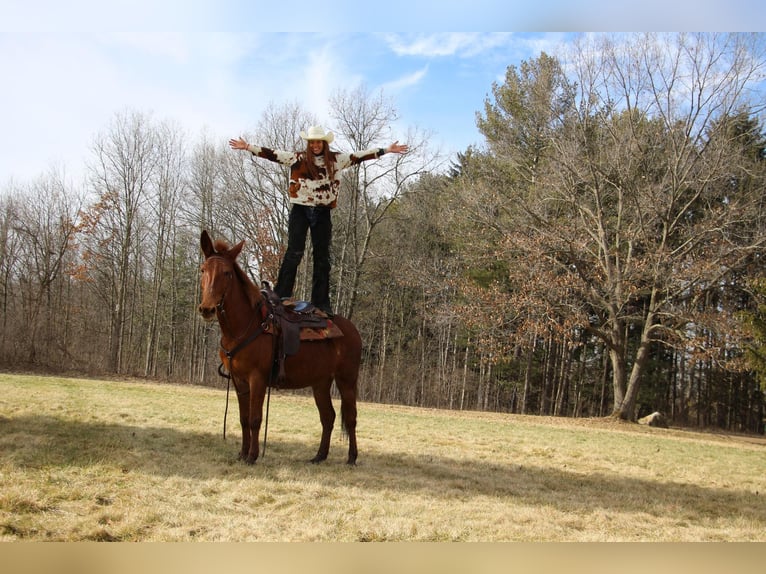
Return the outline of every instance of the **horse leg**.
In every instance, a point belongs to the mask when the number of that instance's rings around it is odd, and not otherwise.
[[[332,404],[330,389],[330,384],[322,384],[314,386],[313,390],[314,400],[319,412],[320,420],[322,427],[322,434],[318,451],[316,455],[310,462],[314,463],[318,463],[326,460],[329,452],[330,442],[336,414]]]
[[[358,456],[356,434],[357,414],[357,393],[355,380],[351,385],[348,381],[341,378],[336,378],[336,385],[339,391],[341,398],[341,421],[349,443],[347,464],[351,465],[355,465]]]
[[[238,455],[238,460],[245,460],[248,453],[251,438],[250,434],[249,417],[250,408],[249,407],[249,388],[246,381],[237,381],[237,379],[233,379],[235,389],[237,396],[239,408],[239,418],[242,435],[242,442],[240,451]]]
[[[249,422],[250,440],[248,453],[245,462],[251,465],[255,463],[259,455],[259,433],[262,421],[263,404],[265,395],[265,384],[256,389],[254,384],[251,383],[250,388],[249,415]]]

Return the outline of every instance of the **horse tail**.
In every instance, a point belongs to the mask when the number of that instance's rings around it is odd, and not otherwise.
[[[359,371],[360,367],[362,343],[361,338],[355,326],[351,322],[337,315],[335,321],[343,333],[343,337],[337,340],[341,346],[338,354],[341,358],[335,376],[335,384],[341,396],[341,409],[340,407],[342,433],[343,437],[352,441],[355,456],[358,386]]]

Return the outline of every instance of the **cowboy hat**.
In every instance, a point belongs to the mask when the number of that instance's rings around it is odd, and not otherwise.
[[[329,145],[334,139],[334,134],[329,131],[326,134],[323,127],[318,125],[316,126],[310,126],[306,132],[302,131],[300,133],[300,137],[305,140],[321,140],[326,141]]]

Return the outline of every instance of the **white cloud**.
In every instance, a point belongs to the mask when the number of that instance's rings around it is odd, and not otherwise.
[[[304,102],[306,109],[317,117],[322,124],[329,125],[329,114],[328,99],[339,85],[338,76],[343,74],[343,64],[335,58],[331,44],[323,46],[315,46],[309,53],[304,66],[297,78],[296,85],[290,86],[289,79],[287,85],[291,88],[293,99]]]
[[[507,33],[438,33],[436,34],[421,34],[414,36],[390,35],[386,36],[389,46],[397,55],[427,57],[427,58],[452,56],[467,57],[472,57],[486,50],[492,49],[509,42],[513,34]]]
[[[386,92],[396,93],[406,88],[417,85],[425,78],[428,72],[428,65],[419,70],[382,84],[381,88]]]

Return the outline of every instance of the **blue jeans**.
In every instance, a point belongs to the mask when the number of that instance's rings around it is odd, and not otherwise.
[[[331,313],[329,286],[331,265],[330,256],[330,248],[332,233],[331,208],[326,206],[315,207],[293,204],[288,219],[288,246],[282,261],[276,285],[274,290],[281,298],[292,297],[298,267],[304,255],[306,238],[310,229],[313,252],[313,266],[311,302],[317,307]]]

